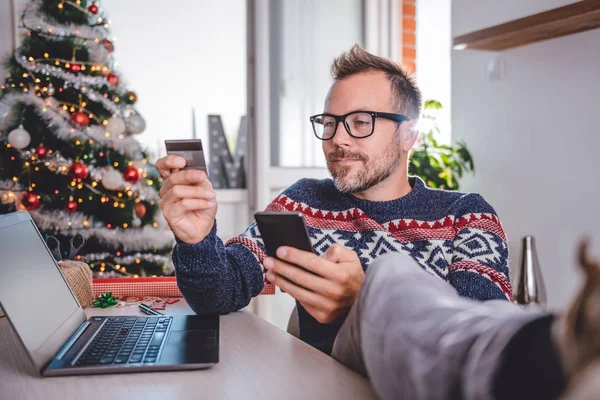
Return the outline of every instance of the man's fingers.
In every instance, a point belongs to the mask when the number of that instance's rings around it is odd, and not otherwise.
[[[328,249],[323,256],[326,260],[336,263],[340,263],[342,255],[341,252],[341,246],[334,243]]]
[[[176,170],[185,167],[187,161],[183,157],[175,155],[169,155],[156,161],[155,166],[160,175],[165,179],[171,175],[172,170]]]
[[[277,249],[277,257],[291,264],[294,264],[302,267],[316,274],[325,278],[330,278],[332,275],[331,266],[331,262],[313,253],[286,246],[282,246]]]
[[[181,218],[186,212],[193,211],[199,211],[212,208],[216,206],[216,201],[212,200],[196,199],[181,199],[174,201],[168,199],[166,204],[162,198],[161,201],[160,206],[166,219],[169,220],[175,221]]]
[[[296,265],[292,265],[277,259],[268,257],[265,261],[265,266],[268,270],[286,278],[289,281],[297,285],[305,288],[313,292],[316,292],[328,296],[333,296],[337,294],[335,289],[333,287],[332,282],[319,276],[307,271]]]
[[[334,242],[328,249],[324,255],[324,258],[332,262],[338,263],[356,261],[357,259],[357,255],[355,251]]]
[[[291,295],[295,299],[302,303],[316,307],[328,300],[320,295],[312,292],[288,280],[283,276],[270,272],[267,276],[270,282],[279,287],[283,291]]]
[[[189,210],[194,209],[209,208],[216,205],[216,200],[214,195],[207,195],[203,189],[201,188],[190,186],[175,186],[160,199],[160,206],[163,211],[165,211],[175,203],[182,201],[186,201],[182,204],[186,205],[202,205],[206,203],[207,207],[199,206],[201,208],[188,208]]]
[[[205,172],[201,170],[189,169],[191,170],[179,171],[173,172],[164,182],[162,187],[159,193],[161,197],[167,192],[174,186],[179,185],[200,185],[204,186],[209,189],[212,189],[212,184],[208,180]]]
[[[207,189],[201,186],[178,185],[176,186],[172,186],[168,191],[164,193],[163,197],[172,196],[176,198],[187,199],[187,198],[194,199],[201,199],[214,200],[217,194],[211,189]]]

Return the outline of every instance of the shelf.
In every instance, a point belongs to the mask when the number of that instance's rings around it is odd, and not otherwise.
[[[585,31],[600,28],[600,0],[583,0],[572,4],[509,22],[459,36],[453,39],[453,48],[457,50],[470,49],[499,51],[571,34]]]

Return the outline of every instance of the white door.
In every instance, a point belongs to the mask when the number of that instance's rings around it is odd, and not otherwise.
[[[399,48],[400,0],[248,0],[248,45],[249,67],[248,76],[249,88],[248,93],[250,141],[248,181],[250,213],[264,209],[281,191],[301,178],[329,178],[321,148],[321,142],[313,135],[308,116],[322,112],[324,99],[331,84],[329,67],[333,58],[357,43],[373,53],[398,60]],[[254,311],[284,330],[294,302],[291,296],[279,292],[274,296],[261,296],[252,303]]]

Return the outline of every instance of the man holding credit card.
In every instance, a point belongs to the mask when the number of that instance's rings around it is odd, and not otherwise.
[[[165,179],[160,206],[177,240],[173,256],[179,288],[196,313],[229,313],[243,308],[262,291],[266,279],[297,299],[299,338],[362,373],[370,376],[383,398],[406,393],[408,398],[440,398],[434,391],[471,390],[471,398],[487,398],[492,389],[493,372],[507,342],[525,326],[545,316],[538,312],[514,315],[522,311],[508,301],[511,297],[506,236],[496,213],[481,195],[429,189],[419,177],[408,177],[409,154],[418,137],[416,125],[421,111],[422,96],[413,79],[399,65],[355,47],[334,60],[332,67],[333,84],[325,100],[323,113],[310,116],[314,136],[320,141],[332,180],[303,179],[288,188],[267,207],[267,212],[301,211],[314,252],[281,246],[274,257],[266,257],[264,242],[254,222],[245,232],[223,244],[217,235],[217,197],[204,170],[184,169],[187,160],[172,154],[157,161],[156,168]],[[470,378],[475,378],[479,366],[484,375],[479,385],[464,387],[454,363],[473,361]],[[410,386],[409,375],[392,385],[396,367],[406,367],[420,359],[413,378],[431,379],[425,386]],[[384,343],[388,330],[407,329],[397,336],[406,343]],[[426,356],[453,344],[446,359]],[[489,342],[477,342],[483,333],[502,329],[501,333],[489,336]],[[410,337],[424,338],[423,346],[405,345]],[[486,353],[468,352],[472,345],[487,347]],[[476,318],[464,310],[482,307]],[[457,312],[465,318],[446,324]],[[482,300],[506,300],[483,306]],[[370,331],[359,328],[366,318]],[[466,353],[480,357],[470,360]],[[508,370],[522,371],[509,365]]]

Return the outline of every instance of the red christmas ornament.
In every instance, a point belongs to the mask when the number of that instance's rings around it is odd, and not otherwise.
[[[74,64],[71,64],[71,70],[75,72],[77,72],[81,71],[81,65],[76,63],[72,63]]]
[[[145,215],[147,211],[146,206],[142,203],[137,203],[134,208],[135,210],[136,216],[139,218],[143,218]]]
[[[89,116],[85,113],[80,111],[72,113],[71,116],[71,120],[74,124],[79,126],[82,127],[86,127],[88,126],[90,121]]]
[[[141,176],[139,170],[135,167],[131,166],[126,168],[123,174],[125,180],[130,183],[134,184],[138,182],[139,181]]]
[[[68,172],[70,177],[74,179],[78,182],[80,182],[88,176],[89,172],[87,165],[81,162],[76,162],[69,167],[69,171]]]
[[[107,75],[107,79],[110,84],[117,86],[119,82],[119,78],[114,73],[110,73]]]
[[[42,145],[41,145],[36,149],[35,153],[36,157],[40,158],[45,157],[48,153],[48,149],[46,148]]]
[[[113,52],[114,50],[114,45],[111,41],[107,39],[103,39],[101,42],[102,44],[108,52]]]
[[[68,212],[75,212],[77,209],[77,202],[72,200],[71,200],[66,204],[65,209]]]
[[[88,8],[89,12],[91,12],[93,14],[97,14],[98,12],[98,8],[96,4],[94,3],[92,3]]]
[[[40,201],[37,194],[36,194],[32,192],[25,192],[22,197],[21,200],[22,205],[28,210],[33,210],[37,209],[40,205]]]

